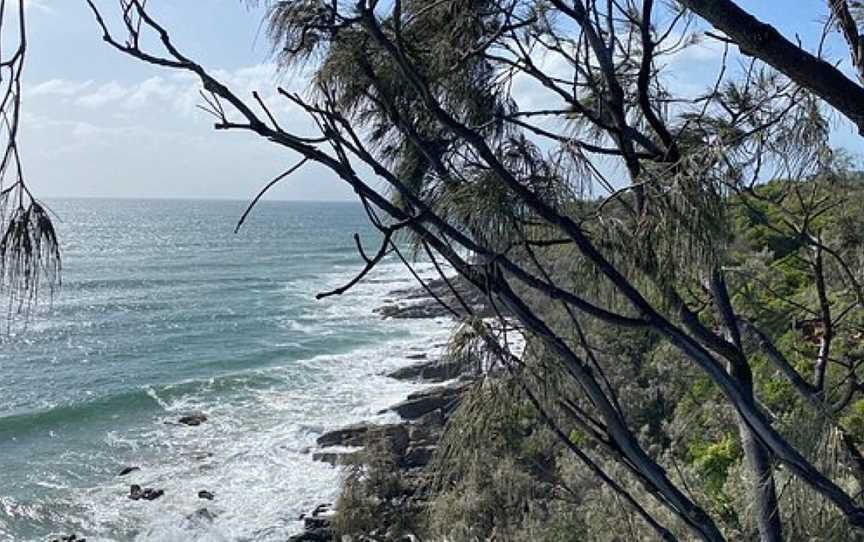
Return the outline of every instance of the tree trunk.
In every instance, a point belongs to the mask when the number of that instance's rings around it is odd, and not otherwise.
[[[761,542],[782,542],[783,538],[781,521],[773,473],[773,461],[770,453],[741,415],[736,411],[738,429],[743,451],[747,461],[751,477],[751,494],[755,518],[759,532]],[[743,350],[740,331],[722,271],[716,268],[712,273],[709,286],[722,319],[725,339],[737,349],[738,356],[731,356],[727,364],[727,370],[731,377],[737,381],[741,389],[743,397],[753,408],[757,408],[754,397],[752,372]]]
[[[738,427],[743,449],[750,469],[751,479],[751,491],[754,513],[762,542],[782,542],[783,538],[782,529],[775,486],[772,461],[769,453],[755,435],[752,430],[741,417],[736,415],[738,419]]]

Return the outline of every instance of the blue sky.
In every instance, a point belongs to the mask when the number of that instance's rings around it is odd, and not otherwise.
[[[84,0],[28,0],[30,43],[26,79],[22,143],[27,174],[35,191],[44,197],[73,196],[120,197],[176,197],[249,198],[265,182],[289,166],[295,157],[250,135],[214,133],[207,115],[195,109],[196,85],[189,77],[137,62],[105,46]],[[277,78],[266,39],[260,28],[262,8],[252,9],[241,0],[150,0],[157,17],[170,30],[180,48],[242,92],[270,89],[276,84],[303,89],[301,78]],[[815,47],[826,12],[824,0],[741,0],[741,6],[778,27],[790,39],[797,35],[809,48]],[[273,198],[316,200],[350,199],[352,192],[321,169],[307,168],[272,192]],[[708,49],[686,58],[693,64],[681,84],[707,86],[717,51]],[[847,124],[837,121],[835,142],[857,153],[864,151],[864,143]],[[286,108],[282,111],[288,124],[305,125],[305,120]],[[828,44],[838,57],[846,55],[836,39]],[[109,11],[117,4],[114,0],[99,1]]]

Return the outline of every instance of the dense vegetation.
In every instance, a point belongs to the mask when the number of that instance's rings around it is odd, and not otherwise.
[[[550,431],[512,377],[498,377],[480,382],[449,422],[426,487],[431,488],[426,507],[402,508],[395,532],[414,532],[429,540],[648,540],[654,537],[620,499],[586,469]],[[597,322],[584,328],[588,341],[599,346],[596,355],[642,445],[717,518],[727,540],[751,540],[758,537],[747,487],[747,467],[735,427],[735,414],[714,384],[653,333],[642,331],[623,332],[614,326]],[[808,206],[818,202],[813,232],[839,248],[840,256],[859,262],[864,238],[864,178],[846,171],[838,178],[775,181],[757,186],[754,201],[731,201],[724,221],[730,233],[734,256],[729,263],[731,300],[743,318],[767,323],[762,330],[799,372],[810,375],[824,331],[817,322],[819,290],[814,253],[786,223],[786,217],[808,212]],[[854,399],[857,381],[850,381],[846,366],[860,363],[864,354],[864,310],[852,309],[835,330],[835,363],[826,373],[829,412],[821,412],[800,396],[763,351],[759,337],[747,338],[757,397],[774,424],[812,460],[851,487],[860,488],[864,473],[847,448],[864,446],[864,401]],[[849,540],[861,538],[841,518],[788,473],[777,472],[785,535],[791,540]],[[381,503],[400,493],[400,474],[387,463],[387,450],[373,447],[364,477],[350,477],[341,501],[346,514],[341,528],[355,535],[381,525]],[[542,341],[534,339],[525,357],[548,413],[568,407],[559,398],[579,396],[578,390],[556,389],[568,381],[545,352]],[[555,281],[590,290],[592,278],[563,263],[577,260],[567,246],[544,249],[540,257],[556,263]],[[587,434],[597,429],[571,422],[561,424],[571,443],[602,458],[604,448]],[[641,503],[652,499],[632,476],[612,461],[600,459],[601,467],[621,478]],[[564,322],[568,319],[560,305],[549,305],[543,314],[545,321]],[[838,291],[831,303],[855,307],[854,291]],[[831,265],[825,271],[829,281],[840,281],[843,269]],[[697,281],[685,287],[696,298],[708,295]],[[591,406],[581,399],[571,407],[586,412]]]

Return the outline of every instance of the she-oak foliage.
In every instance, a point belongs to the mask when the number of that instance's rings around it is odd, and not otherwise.
[[[830,107],[857,124],[864,116],[824,81],[857,86],[829,63],[791,43],[730,1],[666,0],[301,0],[269,2],[268,30],[286,74],[310,73],[309,90],[303,96],[280,88],[273,99],[239,96],[181,51],[141,0],[121,0],[117,25],[89,0],[107,44],[142,61],[195,74],[202,82],[203,107],[216,118],[216,129],[251,131],[281,147],[324,167],[353,188],[383,239],[376,253],[356,241],[366,264],[359,278],[407,240],[422,254],[448,266],[485,294],[498,317],[482,318],[464,302],[450,308],[463,322],[457,342],[469,351],[481,350],[500,375],[481,382],[452,421],[438,453],[437,488],[423,518],[405,523],[432,539],[589,540],[847,540],[860,536],[864,515],[860,495],[864,486],[864,411],[858,374],[864,329],[862,278],[862,183],[840,153],[828,147]],[[724,49],[713,86],[686,92],[686,52],[702,42]],[[827,35],[857,41],[857,6],[831,0]],[[294,133],[267,102],[284,99],[315,122],[318,135]],[[518,332],[528,339],[524,354],[510,351],[507,336]],[[706,34],[704,20],[726,32]]]

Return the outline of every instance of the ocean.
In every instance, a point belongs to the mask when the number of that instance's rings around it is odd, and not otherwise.
[[[408,356],[441,347],[452,328],[450,320],[383,320],[372,311],[387,300],[387,292],[414,284],[408,272],[398,261],[386,260],[369,278],[344,296],[315,301],[315,293],[346,283],[362,266],[351,236],[357,231],[374,253],[377,238],[358,203],[261,202],[239,234],[232,231],[247,202],[237,201],[133,200],[49,200],[48,204],[57,215],[64,259],[64,284],[51,303],[44,298],[25,323],[20,320],[0,336],[0,540],[45,541],[52,536],[75,533],[91,541],[280,541],[299,530],[298,514],[336,496],[341,471],[310,459],[316,437],[326,430],[365,419],[388,421],[394,415],[377,413],[420,386],[387,378],[382,374],[408,363]],[[130,483],[165,490],[164,497],[151,502],[128,499]],[[209,420],[196,428],[173,424],[183,414],[203,412]],[[121,478],[117,473],[127,465],[141,469]],[[198,499],[201,489],[215,493],[214,501]],[[211,520],[194,513],[207,507]]]

